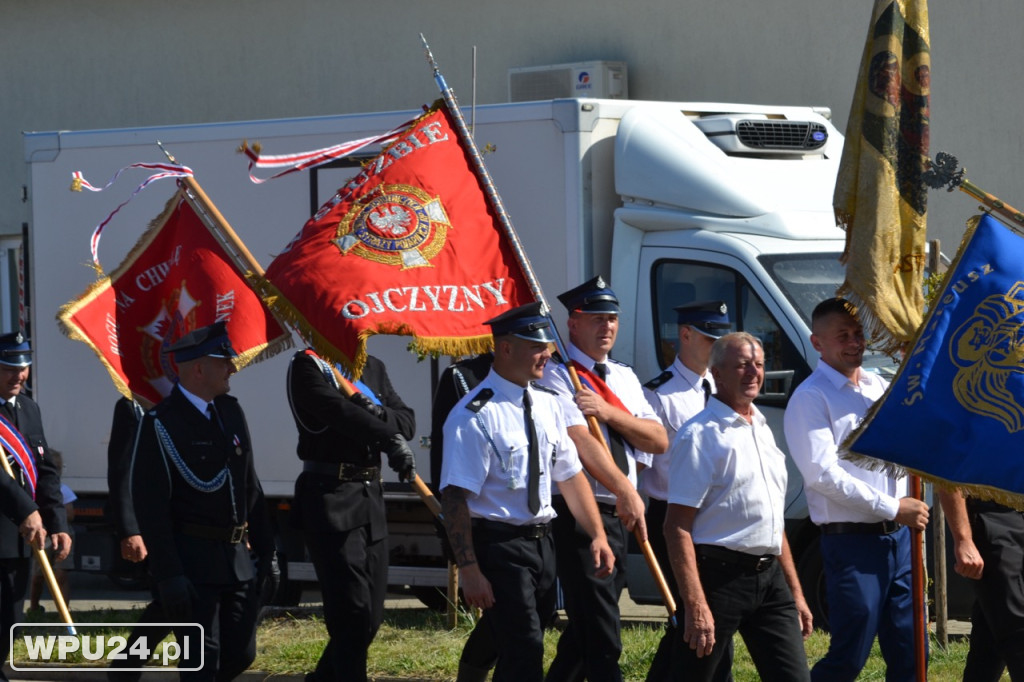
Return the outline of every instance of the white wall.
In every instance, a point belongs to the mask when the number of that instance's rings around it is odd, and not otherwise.
[[[434,100],[437,92],[422,53],[417,33],[425,33],[444,73],[465,107],[471,100],[471,49],[478,47],[477,102],[505,101],[507,68],[594,59],[627,61],[631,97],[639,99],[737,101],[830,106],[839,129],[844,128],[872,4],[869,0],[718,0],[714,3],[685,0],[652,0],[641,2],[521,0],[517,2],[446,0],[430,3],[390,0],[356,3],[325,0],[183,0],[171,3],[130,0],[0,1],[0,234],[16,233],[27,218],[20,191],[26,180],[20,131],[101,128],[405,109]],[[932,0],[930,7],[933,72],[932,148],[957,154],[975,183],[1018,207],[1024,204],[1024,179],[1017,171],[1023,139],[1020,123],[1024,6],[1019,0],[986,0],[982,3]],[[932,193],[930,232],[951,253],[974,204],[964,194]],[[84,242],[92,225],[68,225],[70,243]]]

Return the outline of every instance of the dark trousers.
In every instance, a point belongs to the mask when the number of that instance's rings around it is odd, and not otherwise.
[[[246,582],[227,585],[194,585],[196,596],[193,602],[192,622],[204,625],[204,636],[201,653],[204,657],[203,668],[195,672],[180,672],[179,680],[193,682],[212,680],[223,682],[233,680],[247,670],[255,658],[256,652],[255,636],[257,619],[260,606],[259,593],[255,586],[255,579]],[[190,642],[190,658],[178,665],[191,667],[198,664],[200,649],[195,642]],[[175,632],[176,641],[181,642],[182,633]],[[190,635],[195,636],[194,631],[188,631]]]
[[[305,540],[321,588],[324,610],[324,618],[329,640],[313,672],[306,679],[321,682],[340,680],[358,682],[367,680],[368,650],[383,620],[383,611],[387,588],[388,546],[386,538],[370,542],[369,525],[344,532],[305,532]]]
[[[664,575],[668,587],[676,603],[677,611],[677,622],[681,628],[683,613],[683,606],[669,557],[663,528],[668,505],[666,501],[649,498],[646,519],[649,543],[653,553]],[[680,635],[670,625],[665,630],[648,670],[646,682],[666,682],[671,679],[672,649],[680,640]],[[714,682],[733,682],[731,670],[733,658],[733,645],[731,637],[727,644],[728,649],[720,664],[718,672],[713,678]]]
[[[615,556],[615,569],[609,577],[599,578],[594,575],[593,560],[590,551],[591,538],[576,521],[562,497],[555,496],[554,505],[558,515],[553,524],[559,582],[561,586],[568,623],[558,642],[556,653],[546,677],[547,682],[580,682],[585,678],[591,682],[621,682],[622,676],[618,661],[622,651],[619,608],[618,603],[625,584],[626,531],[619,519],[602,510],[601,516],[609,544]]]
[[[555,568],[554,545],[551,535],[541,538],[525,538],[500,529],[473,527],[473,543],[480,570],[490,583],[494,597],[494,605],[485,610],[476,628],[487,628],[498,652],[492,682],[539,682],[543,681],[544,625],[554,606],[555,594]]]
[[[145,666],[146,659],[131,655],[132,647],[142,636],[146,637],[148,647],[152,649],[156,643],[161,641],[171,632],[170,628],[164,625],[148,625],[148,623],[166,623],[167,620],[157,599],[155,589],[153,589],[154,600],[147,604],[140,617],[139,622],[129,635],[125,649],[125,658],[112,661],[107,676],[113,682],[135,682],[141,678],[142,672],[114,671],[118,668],[136,668]]]
[[[867,660],[876,635],[885,664],[887,682],[913,681],[915,677],[912,586],[910,552],[910,530],[904,527],[892,534],[882,535],[847,533],[821,535],[821,550],[825,573],[831,635],[829,651],[813,668],[812,679],[824,682],[855,681]]]
[[[760,572],[742,569],[734,564],[708,557],[698,556],[698,569],[703,590],[714,619],[715,631],[715,644],[710,655],[699,658],[683,638],[683,627],[677,627],[672,659],[672,679],[676,682],[710,682],[719,676],[731,648],[733,635],[737,632],[741,634],[760,677],[763,681],[798,682],[810,679],[797,610],[793,598],[778,561],[773,562],[767,569]]]
[[[16,608],[24,599],[28,583],[29,573],[29,558],[9,558],[0,560],[0,641],[0,655],[0,680],[8,680],[2,669],[3,664],[9,662],[10,654],[10,630],[13,625],[20,620],[20,614],[16,612]]]
[[[973,608],[970,647],[963,678],[965,682],[983,682],[999,680],[1005,665],[1014,682],[1024,681],[1024,514],[1004,507],[996,509],[994,505],[984,505],[985,511],[970,513],[973,539],[985,563],[981,580],[974,582],[976,600]]]

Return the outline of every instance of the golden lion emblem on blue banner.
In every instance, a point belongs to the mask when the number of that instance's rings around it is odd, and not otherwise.
[[[1007,293],[988,296],[976,307],[973,313],[951,336],[949,348],[951,359],[958,369],[954,377],[953,392],[957,400],[965,409],[1000,421],[1011,434],[1024,429],[1024,409],[1018,401],[1018,395],[1008,388],[1010,380],[1024,373],[1024,282],[1017,282]]]

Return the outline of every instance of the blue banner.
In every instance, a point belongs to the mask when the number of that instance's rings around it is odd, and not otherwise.
[[[852,459],[863,457],[907,469],[935,482],[952,483],[975,494],[1011,503],[1024,502],[1024,238],[986,214],[966,239],[910,351],[885,396],[878,401],[843,447]]]

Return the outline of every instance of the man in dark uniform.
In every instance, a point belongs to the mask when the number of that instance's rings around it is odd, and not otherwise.
[[[0,472],[0,555],[0,666],[9,658],[10,628],[19,618],[14,609],[24,597],[28,582],[31,547],[42,549],[47,533],[51,536],[56,553],[55,560],[60,561],[69,555],[71,544],[60,487],[59,470],[51,458],[44,434],[39,406],[23,393],[32,360],[29,344],[20,332],[0,335],[0,413],[17,428],[28,445],[36,464],[37,478],[34,499],[31,493],[25,473],[7,452],[15,478]],[[7,679],[0,668],[0,679]]]
[[[147,551],[136,517],[131,495],[131,463],[139,426],[145,411],[139,403],[123,396],[115,404],[108,448],[107,475],[109,496],[106,514],[116,533],[122,559],[134,563],[146,561]],[[147,605],[128,639],[125,658],[112,661],[111,668],[135,668],[144,666],[146,661],[132,654],[134,644],[140,636],[146,636],[148,642],[162,641],[171,630],[165,626],[150,626],[144,624],[168,622],[161,610],[155,589],[154,600]],[[142,672],[109,671],[107,677],[118,682],[130,682],[141,678]]]
[[[609,358],[617,337],[620,307],[618,297],[599,276],[557,296],[569,312],[567,358],[588,381],[574,395],[564,366],[550,363],[545,372],[542,385],[556,391],[565,411],[596,418],[612,456],[602,449],[600,458],[587,458],[582,442],[574,439],[591,483],[610,547],[615,554],[617,567],[611,576],[596,577],[587,568],[587,536],[565,511],[564,500],[556,496],[553,504],[559,515],[553,524],[557,554],[558,574],[569,622],[559,639],[557,652],[547,674],[547,682],[580,682],[585,677],[592,682],[621,682],[622,674],[618,662],[622,651],[619,600],[626,581],[627,530],[638,524],[644,529],[643,505],[636,491],[637,453],[663,453],[668,445],[666,431],[644,396],[642,385],[630,367]],[[623,514],[623,504],[635,499],[640,517],[634,520]],[[611,469],[613,477],[597,469],[595,463]]]
[[[415,432],[414,414],[393,389],[382,362],[369,355],[355,394],[345,397],[336,369],[309,350],[294,354],[287,379],[288,397],[299,433],[297,452],[304,466],[295,484],[294,515],[301,527],[321,588],[329,640],[313,673],[307,674],[307,680],[366,680],[367,651],[381,623],[387,586],[388,541],[380,466],[382,451],[401,480],[411,480],[415,473],[414,457],[406,442]]]
[[[236,355],[222,321],[187,334],[169,348],[178,367],[178,381],[171,393],[142,419],[132,467],[132,493],[137,521],[150,558],[150,571],[156,583],[159,604],[169,623],[200,622],[205,632],[203,668],[196,672],[181,672],[182,680],[231,680],[244,672],[255,658],[255,632],[261,586],[272,570],[274,547],[262,490],[254,469],[252,445],[245,417],[236,399],[227,394]],[[190,657],[178,667],[198,666],[200,647],[190,646]],[[254,571],[247,543],[260,559]]]
[[[1024,512],[987,500],[970,497],[965,500],[959,491],[939,491],[939,495],[954,542],[955,572],[974,581],[975,598],[971,619],[970,647],[963,674],[963,682],[998,682],[1006,670],[1013,682],[1024,680]]]
[[[477,628],[488,628],[498,653],[494,682],[539,682],[543,677],[543,620],[554,601],[555,560],[550,521],[557,515],[551,504],[552,486],[557,483],[569,509],[589,537],[589,572],[608,577],[615,564],[595,502],[572,441],[567,432],[568,420],[577,425],[583,422],[580,414],[565,415],[555,395],[532,382],[541,377],[550,355],[547,344],[555,339],[539,302],[515,308],[489,321],[495,338],[494,366],[484,381],[453,408],[445,424],[445,453],[441,487],[445,521],[458,564],[466,603],[485,610]]]
[[[130,474],[131,460],[140,421],[145,412],[140,404],[129,398],[122,397],[115,404],[108,448],[108,465],[107,474],[109,497],[106,512],[118,538],[121,558],[134,563],[144,561],[147,551],[139,529],[132,503]]]

